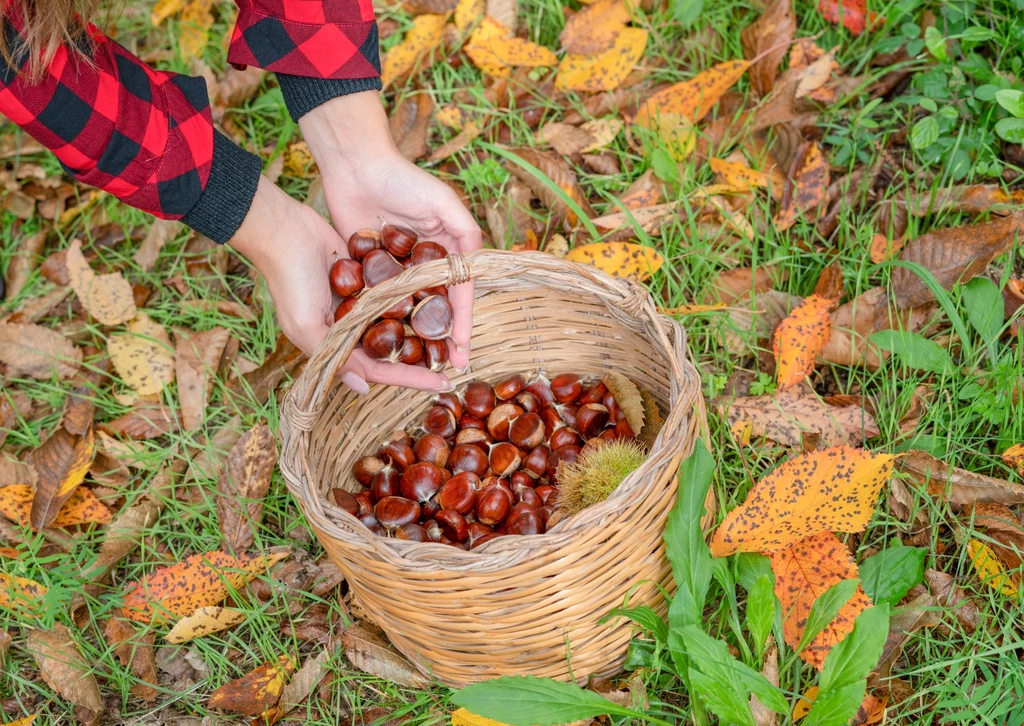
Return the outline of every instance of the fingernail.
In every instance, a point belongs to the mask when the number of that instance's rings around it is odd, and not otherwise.
[[[363,395],[369,393],[369,386],[359,375],[350,371],[343,374],[341,377],[342,382],[352,390],[358,394]]]
[[[448,392],[452,392],[455,390],[455,386],[447,377],[442,374],[440,374],[443,380],[442,385],[437,388],[438,392],[443,393]]]
[[[456,341],[456,350],[461,353],[464,353],[468,351],[468,345],[462,342]]]
[[[460,368],[455,368],[456,372],[461,375],[461,374],[465,374],[468,369],[469,369],[469,365],[467,363],[467,365]]]

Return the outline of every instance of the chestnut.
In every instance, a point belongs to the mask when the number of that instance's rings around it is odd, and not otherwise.
[[[471,444],[458,444],[452,449],[448,462],[453,474],[457,475],[463,472],[470,472],[479,477],[485,476],[489,465],[489,457],[481,447]]]
[[[455,441],[456,445],[464,444],[477,446],[483,448],[486,452],[488,445],[494,442],[493,437],[485,430],[473,428],[463,428],[455,435]]]
[[[601,403],[609,410],[610,420],[618,420],[617,416],[620,411],[620,409],[612,393],[608,392]]]
[[[503,402],[495,407],[488,416],[487,421],[487,430],[496,441],[503,441],[508,440],[512,421],[524,413],[522,409],[517,405],[509,402]]]
[[[540,373],[538,376],[528,383],[525,389],[537,397],[540,401],[543,407],[551,406],[555,401],[549,380]]]
[[[433,433],[438,435],[445,439],[450,439],[456,434],[456,419],[448,409],[439,405],[434,405],[426,414],[423,421],[423,427],[429,433]]]
[[[356,461],[353,467],[353,474],[358,482],[364,486],[369,486],[377,473],[385,467],[386,463],[382,460],[375,456],[365,456]]]
[[[360,521],[374,534],[379,535],[382,533],[382,529],[378,521],[373,513],[367,513],[359,516]]]
[[[557,485],[557,473],[558,465],[563,462],[570,463],[575,462],[581,452],[581,448],[577,445],[566,445],[553,450],[549,458],[547,474],[553,484]]]
[[[479,477],[472,472],[466,471],[455,475],[442,486],[437,495],[437,503],[444,509],[452,509],[465,516],[472,512],[476,504],[477,488],[480,482]]]
[[[580,378],[577,374],[566,373],[554,377],[550,383],[550,390],[555,400],[559,403],[568,403],[574,401],[582,394],[583,386]]]
[[[552,407],[548,407],[541,411],[540,415],[545,427],[545,436],[549,438],[559,429],[566,426],[565,422],[563,421],[556,408]]]
[[[362,262],[364,283],[367,288],[371,288],[397,276],[403,272],[403,268],[391,254],[382,248],[369,252]]]
[[[573,445],[578,445],[581,443],[579,435],[572,429],[566,426],[555,431],[550,438],[550,446],[552,450],[560,448],[564,446]]]
[[[520,448],[530,450],[543,443],[545,436],[545,426],[539,415],[535,413],[523,413],[514,419],[511,424],[508,437],[510,441]]]
[[[371,493],[368,489],[355,494],[354,496],[359,506],[359,511],[357,516],[363,516],[368,514],[372,514],[374,501]]]
[[[382,227],[382,244],[383,248],[396,257],[405,257],[409,255],[416,244],[418,238],[415,232],[405,227],[384,223]]]
[[[554,407],[565,424],[575,429],[577,426],[577,415],[580,407],[575,404],[571,403],[569,404],[559,404]]]
[[[465,412],[479,419],[486,419],[495,407],[495,394],[493,389],[489,384],[477,381],[472,381],[467,386],[463,397]]]
[[[603,430],[598,437],[607,441],[613,441],[619,438],[619,437],[616,433],[614,428],[612,428]]]
[[[387,466],[375,475],[372,481],[370,490],[374,500],[378,501],[387,497],[398,495],[400,490],[401,473],[394,466]]]
[[[417,502],[406,498],[395,496],[389,496],[377,502],[374,511],[374,515],[381,526],[388,530],[393,530],[406,524],[413,523],[420,517],[421,509]]]
[[[421,504],[421,518],[424,522],[434,518],[435,516],[442,508],[438,502],[436,495],[427,501]]]
[[[409,317],[410,324],[417,335],[428,340],[443,340],[451,335],[454,318],[453,308],[447,298],[437,295],[426,298],[415,307]]]
[[[460,430],[475,429],[486,431],[486,421],[483,419],[466,413],[459,417],[458,426]]]
[[[417,461],[428,463],[432,464],[440,468],[444,468],[448,461],[450,453],[450,447],[443,437],[438,434],[432,433],[427,433],[416,442],[413,449]]]
[[[526,503],[538,508],[544,505],[544,503],[541,497],[532,488],[522,487],[516,491],[516,499],[518,503]]]
[[[422,525],[427,534],[429,541],[439,542],[443,536],[443,533],[439,525],[434,519],[425,521]]]
[[[397,362],[408,365],[414,365],[421,362],[424,358],[425,352],[423,341],[417,336],[407,334],[403,342]]]
[[[518,492],[522,488],[533,488],[537,482],[525,471],[521,469],[514,472],[510,477],[510,487],[513,492]]]
[[[608,410],[603,404],[596,403],[582,405],[576,413],[577,430],[586,440],[599,434],[609,422],[609,414]]]
[[[479,521],[469,523],[468,528],[468,540],[471,546],[475,544],[480,538],[495,534],[490,528]]]
[[[523,469],[532,479],[537,479],[545,475],[548,467],[548,461],[550,454],[549,446],[541,445],[534,448],[526,457],[523,463]]]
[[[616,437],[626,439],[634,438],[635,434],[629,424],[627,420],[624,418],[615,423],[614,430]]]
[[[508,476],[517,470],[522,462],[522,452],[513,444],[506,442],[503,442],[492,445],[489,454],[489,462],[491,470],[498,476]]]
[[[493,389],[498,399],[507,400],[511,399],[525,389],[526,382],[522,375],[516,374],[494,384]]]
[[[400,482],[400,490],[403,496],[420,503],[426,502],[437,493],[445,481],[442,469],[432,464],[424,462],[417,462],[403,472]]]
[[[446,258],[448,254],[447,249],[438,243],[431,241],[421,241],[412,248],[410,255],[411,264],[418,265],[432,261]]]
[[[388,319],[403,320],[411,313],[415,305],[413,298],[409,296],[400,300],[387,310],[381,314],[381,318]]]
[[[437,405],[441,405],[450,410],[455,418],[458,419],[463,415],[463,407],[461,399],[455,393],[449,392],[438,394],[432,401]]]
[[[596,436],[589,439],[581,449],[581,456],[595,450],[609,442],[600,436]]]
[[[397,528],[394,533],[394,538],[399,539],[418,542],[426,542],[430,540],[424,527],[415,523],[408,523]]]
[[[540,497],[544,504],[547,505],[549,501],[553,501],[552,497],[557,491],[556,487],[549,484],[542,484],[537,486],[534,490]]]
[[[337,307],[334,314],[334,321],[336,322],[340,320],[352,310],[358,301],[358,297],[347,297],[340,302]]]
[[[506,519],[506,524],[509,534],[520,535],[529,535],[542,534],[544,530],[544,522],[538,508],[524,502],[521,502],[512,507]]]
[[[360,504],[356,499],[354,495],[344,489],[336,488],[332,490],[332,495],[338,507],[346,511],[353,516],[357,516],[360,512]]]
[[[462,543],[468,538],[468,525],[464,517],[460,513],[453,509],[441,509],[434,518],[442,530],[443,535],[453,542]]]
[[[329,282],[333,293],[343,298],[352,296],[364,288],[362,265],[358,261],[348,258],[338,258],[332,265],[329,272]]]
[[[443,370],[448,360],[448,347],[444,340],[424,340],[425,353],[424,362],[429,369],[436,372]]]
[[[386,443],[378,450],[377,457],[384,461],[390,460],[397,469],[403,471],[410,466],[415,463],[417,459],[413,449],[405,440],[393,440]]]
[[[494,539],[495,539],[501,536],[497,533],[492,531],[491,533],[480,537],[474,540],[471,545],[471,550],[481,546]]]
[[[381,244],[381,234],[375,230],[366,229],[355,232],[348,240],[348,250],[351,257],[357,261],[361,261],[372,251],[380,248]]]
[[[594,403],[602,403],[604,398],[608,394],[608,390],[603,382],[597,382],[585,390],[578,399],[580,404],[583,405]]]
[[[516,403],[525,411],[529,413],[540,413],[543,407],[539,397],[528,391],[523,391],[515,396]]]
[[[409,434],[403,430],[399,429],[394,429],[383,441],[384,443],[391,442],[397,442],[404,443],[411,447],[415,444],[415,439]]]
[[[368,328],[364,334],[362,340],[363,349],[371,358],[388,360],[390,362],[396,362],[400,356],[405,337],[404,325],[396,320],[380,320]]]
[[[476,511],[477,520],[485,525],[493,526],[503,522],[512,506],[513,498],[506,487],[496,484],[484,489],[478,493]]]
[[[442,285],[440,286],[436,286],[425,288],[414,293],[414,299],[419,302],[431,296],[440,296],[446,298],[448,297],[447,288]]]

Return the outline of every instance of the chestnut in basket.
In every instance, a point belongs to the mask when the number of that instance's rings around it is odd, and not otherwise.
[[[363,260],[363,278],[366,287],[371,288],[399,275],[404,269],[400,263],[387,251],[383,249],[379,249],[370,252]]]
[[[382,320],[369,327],[362,338],[363,349],[371,358],[387,360],[391,362],[396,362],[400,356],[405,338],[405,328],[398,320]]]
[[[486,383],[475,381],[468,384],[464,394],[464,405],[466,413],[481,419],[486,419],[495,407],[495,393],[492,387]]]
[[[432,295],[419,302],[410,315],[410,324],[414,332],[420,337],[426,340],[443,340],[451,335],[454,318],[453,308],[447,298],[439,295]]]
[[[418,461],[403,472],[400,482],[400,489],[402,496],[422,504],[428,501],[440,490],[446,479],[443,469],[433,464]]]
[[[388,530],[393,530],[404,525],[416,522],[420,515],[420,505],[416,502],[402,497],[390,496],[377,501],[374,511],[374,515],[381,526]]]
[[[555,376],[550,383],[550,389],[555,400],[559,403],[568,403],[574,401],[581,395],[583,388],[580,377],[574,374],[568,373]]]

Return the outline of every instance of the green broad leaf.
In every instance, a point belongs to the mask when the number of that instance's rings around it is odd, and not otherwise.
[[[979,100],[987,102],[991,102],[995,99],[995,95],[1000,89],[1000,87],[992,84],[983,84],[974,89],[974,96]]]
[[[1020,118],[1005,118],[996,123],[994,130],[999,137],[1011,143],[1024,143],[1024,119]]]
[[[670,153],[661,148],[657,148],[652,151],[651,158],[651,166],[656,177],[660,180],[667,183],[676,184],[680,183],[680,178],[678,165]]]
[[[712,558],[700,525],[701,519],[705,512],[705,500],[715,468],[715,461],[701,440],[696,446],[693,454],[684,461],[680,469],[677,500],[668,518],[664,535],[667,555],[672,567],[674,579],[679,590],[688,592],[695,608],[691,616],[695,622],[699,622],[712,576]],[[670,626],[675,627],[670,616]]]
[[[970,26],[964,30],[960,36],[962,40],[971,43],[979,43],[994,39],[994,33],[988,28],[980,26]]]
[[[703,606],[698,609],[694,599],[688,588],[679,588],[669,604],[668,618],[669,628],[667,640],[669,653],[676,672],[681,677],[688,672],[689,666],[685,645],[680,635],[681,630],[685,627],[700,623]]]
[[[915,149],[920,150],[927,148],[936,142],[939,137],[939,128],[937,119],[933,116],[929,115],[917,121],[912,127],[910,133],[910,138],[911,144]]]
[[[992,347],[998,339],[1001,332],[1004,318],[1004,311],[1001,293],[997,285],[988,278],[977,277],[970,280],[964,288],[962,298],[969,322],[986,344]]]
[[[943,374],[948,369],[953,369],[953,363],[947,351],[933,341],[913,332],[892,329],[879,331],[871,335],[870,340],[882,349],[888,350],[895,354],[903,364],[911,368]]]
[[[889,625],[889,608],[884,605],[877,605],[863,611],[856,619],[853,630],[830,650],[825,660],[819,684],[819,694],[841,688],[866,678],[876,666],[880,658],[888,635]]]
[[[929,26],[925,31],[924,38],[925,44],[931,54],[940,61],[944,61],[947,59],[946,38],[938,28],[934,26]]]
[[[630,641],[623,666],[623,670],[630,672],[642,668],[655,668],[656,653],[656,644],[650,640],[642,640],[634,638]]]
[[[859,572],[863,589],[875,605],[894,605],[900,601],[910,589],[924,581],[924,563],[928,548],[898,545],[889,547],[866,559],[859,567]]]
[[[931,113],[934,113],[938,111],[938,107],[936,102],[932,99],[924,97],[921,97],[918,101],[919,105],[923,108]]]
[[[505,676],[467,686],[452,696],[452,702],[478,715],[515,726],[552,726],[603,715],[616,715],[643,718],[642,714],[614,704],[593,691],[583,689],[576,685],[532,676]]]
[[[996,102],[1014,116],[1018,118],[1024,118],[1024,92],[1012,89],[1003,89],[995,92],[995,98]]]
[[[687,29],[695,23],[703,10],[704,0],[670,0],[670,6],[674,17],[679,22],[683,29]]]
[[[773,579],[767,576],[761,576],[749,590],[746,608],[746,621],[758,653],[762,653],[776,616],[776,599]]]
[[[738,584],[749,592],[757,580],[764,576],[768,576],[774,584],[774,574],[771,569],[771,559],[759,553],[744,553],[738,554],[734,556],[737,571],[736,578]]]
[[[820,692],[809,713],[802,723],[802,726],[847,726],[856,714],[865,696],[867,683],[865,679],[828,692]]]
[[[855,577],[835,584],[818,597],[812,606],[808,616],[803,636],[795,652],[800,654],[814,638],[823,631],[826,626],[833,621],[840,610],[854,595],[860,581]]]
[[[616,608],[607,615],[599,620],[599,624],[603,624],[616,617],[624,617],[632,621],[652,634],[656,641],[663,644],[667,643],[668,629],[664,619],[648,606],[642,605],[630,608]]]
[[[720,718],[723,724],[736,724],[740,726],[756,726],[750,709],[747,695],[739,691],[728,681],[721,681],[713,677],[691,668],[688,673],[691,687],[691,694],[698,693],[706,706]]]

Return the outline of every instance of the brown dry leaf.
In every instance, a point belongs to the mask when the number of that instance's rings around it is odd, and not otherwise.
[[[295,668],[295,659],[287,655],[280,655],[276,661],[268,661],[246,674],[225,684],[212,693],[207,704],[210,708],[223,709],[256,717],[260,716],[277,704],[289,675]]]
[[[808,537],[769,554],[776,579],[775,592],[780,601],[784,615],[783,629],[786,643],[795,649],[801,641],[812,605],[825,591],[841,581],[859,577],[855,562],[843,543],[831,532],[826,531]],[[872,604],[858,584],[855,594],[840,610],[837,616],[799,654],[803,660],[820,670],[829,651],[852,630],[857,616]]]
[[[1024,443],[1016,444],[1008,448],[1001,456],[1002,459],[1007,466],[1015,470],[1019,475],[1024,476]]]
[[[6,286],[5,299],[9,301],[14,299],[22,289],[33,271],[40,263],[39,257],[43,251],[48,231],[43,230],[21,238],[17,249],[10,260],[5,274]]]
[[[778,647],[772,636],[769,636],[765,649],[764,662],[761,673],[768,681],[772,685],[777,688],[779,683]],[[775,726],[778,722],[778,715],[759,701],[755,695],[751,695],[749,703],[755,726]]]
[[[153,646],[156,635],[151,631],[140,635],[131,622],[115,616],[106,621],[103,632],[105,640],[113,649],[115,655],[123,667],[130,667],[132,672],[139,682],[132,684],[131,692],[137,697],[150,703],[157,699],[157,680],[155,656]]]
[[[645,389],[638,387],[643,404],[645,421],[643,429],[637,435],[637,439],[649,449],[653,448],[655,442],[665,423],[657,402],[653,395]],[[710,516],[711,510],[709,509],[706,516]]]
[[[753,62],[750,72],[751,87],[762,97],[767,96],[774,86],[781,62],[796,30],[796,19],[792,9],[792,0],[773,0],[756,21],[742,30],[741,35],[744,57]],[[752,60],[761,55],[757,61]]]
[[[429,93],[421,92],[403,98],[394,109],[389,119],[389,129],[394,142],[404,157],[411,161],[415,161],[426,155],[428,151],[427,139],[428,129],[434,111],[434,103]]]
[[[610,48],[595,55],[566,54],[559,63],[555,83],[556,89],[594,92],[601,91],[613,91],[623,84],[641,59],[648,40],[648,31],[642,28],[626,27],[619,32]]]
[[[873,263],[878,264],[891,259],[901,251],[906,241],[902,237],[898,239],[890,241],[886,235],[879,233],[873,235],[870,253],[870,258]]]
[[[745,302],[749,300],[751,293],[761,293],[771,290],[773,283],[771,271],[767,267],[761,266],[755,270],[751,268],[736,268],[720,272],[712,280],[702,298],[708,302],[720,302],[728,306],[734,305],[738,301]]]
[[[331,658],[331,652],[325,649],[315,657],[308,658],[285,686],[282,692],[280,700],[280,713],[282,717],[301,705],[304,700],[312,694],[328,672],[327,665]]]
[[[610,371],[604,377],[602,381],[615,398],[616,404],[624,414],[627,422],[635,434],[639,434],[644,430],[645,416],[644,402],[638,386],[621,373]]]
[[[56,516],[48,526],[52,528],[65,528],[90,523],[108,524],[111,520],[111,511],[90,491],[82,486],[73,491]],[[11,484],[0,488],[0,515],[17,524],[24,526],[29,525],[34,491],[30,484]]]
[[[1024,212],[1017,212],[1011,216],[987,223],[935,230],[908,243],[900,255],[901,260],[919,264],[932,273],[944,289],[949,290],[959,282],[965,282],[984,271],[992,260],[1010,248],[1018,238],[1018,229],[1024,220]],[[931,302],[935,299],[925,283],[916,273],[907,268],[899,267],[893,270],[891,280],[895,295],[895,302],[901,308],[915,307]]]
[[[8,454],[0,452],[0,486],[7,486],[15,484],[28,484],[34,489],[37,479],[37,475],[34,469],[27,463],[16,459]]]
[[[251,390],[255,400],[261,404],[265,402],[285,377],[291,374],[298,374],[298,370],[307,360],[305,354],[282,334],[278,338],[276,348],[258,368],[233,380],[228,388],[236,394]]]
[[[673,115],[678,115],[693,125],[701,120],[721,98],[725,93],[746,71],[750,65],[749,61],[733,60],[720,63],[699,74],[691,80],[678,83],[651,96],[638,111],[634,120],[639,125],[651,128],[656,127],[658,118]]]
[[[813,293],[780,323],[775,332],[773,347],[777,369],[777,381],[780,389],[788,388],[802,381],[813,369],[818,354],[825,346],[831,335],[830,300]]]
[[[29,462],[38,475],[30,516],[32,528],[38,530],[52,524],[63,506],[83,480],[91,465],[95,452],[95,436],[90,424],[81,435],[70,433],[65,425],[56,429],[52,435],[30,454]]]
[[[579,153],[594,142],[594,137],[588,132],[580,127],[560,122],[550,122],[537,131],[536,138],[550,145],[559,153],[565,155],[571,155]]]
[[[820,275],[813,294],[820,296],[829,300],[833,306],[837,306],[845,293],[845,288],[842,270],[837,260],[824,269]]]
[[[155,219],[145,237],[133,257],[134,262],[144,271],[149,271],[157,261],[160,252],[164,245],[175,238],[183,228],[181,222],[175,220]]]
[[[135,403],[129,412],[115,419],[99,424],[99,430],[112,435],[128,437],[134,440],[143,440],[157,438],[177,431],[179,427],[178,422],[172,411],[160,403],[147,401]]]
[[[45,599],[48,589],[43,585],[33,580],[0,572],[0,608],[13,612],[22,613],[38,619],[43,616]]]
[[[515,32],[518,28],[518,20],[519,0],[486,0],[486,8],[485,15],[492,18],[512,32]]]
[[[432,685],[430,680],[418,672],[410,661],[403,656],[364,637],[352,628],[340,634],[346,657],[353,666],[362,671],[409,688],[426,689]]]
[[[1011,505],[1024,503],[1024,485],[1017,484],[950,466],[945,462],[919,450],[910,450],[900,459],[900,470],[909,475],[915,483],[925,486],[929,495],[945,499],[956,509],[978,504],[998,504]]]
[[[1007,193],[997,185],[973,184],[975,185],[959,185],[939,188],[922,193],[909,192],[895,202],[913,216],[920,217],[945,211],[957,211],[972,215],[977,215],[989,212],[1002,215],[1012,214],[1016,208],[1024,206],[1024,189]]]
[[[784,197],[782,206],[775,220],[775,228],[780,232],[790,228],[802,214],[816,211],[823,200],[829,184],[830,170],[827,159],[816,142],[812,142],[797,167],[791,192]]]
[[[952,576],[944,572],[933,570],[925,570],[925,579],[931,592],[936,598],[939,604],[945,608],[954,610],[958,622],[968,635],[972,633],[980,626],[980,614],[977,606],[956,583]]]
[[[729,320],[732,326],[725,328],[723,344],[727,351],[734,354],[741,354],[747,349],[748,341],[752,336],[754,340],[766,340],[788,314],[802,302],[801,298],[774,290],[769,290],[755,295],[751,307],[734,307],[729,310]]]
[[[996,504],[978,504],[965,510],[964,519],[969,522],[973,520],[974,526],[982,530],[992,541],[987,543],[1008,569],[1015,570],[1024,563],[1024,527],[1014,513],[1006,505]]]
[[[44,681],[63,698],[76,705],[93,712],[97,717],[103,709],[103,700],[91,665],[82,654],[68,629],[64,625],[57,623],[50,629],[36,629],[28,633],[26,644],[26,649],[31,653],[39,668]]]
[[[119,272],[98,275],[91,270],[82,253],[80,240],[74,239],[67,252],[66,262],[70,283],[82,305],[91,316],[100,323],[106,325],[117,325],[131,320],[137,313],[131,286]]]
[[[592,223],[600,230],[616,231],[622,229],[634,231],[634,223],[650,235],[660,235],[662,225],[677,219],[682,220],[686,219],[687,210],[683,202],[672,202],[652,206],[648,206],[632,209],[629,215],[623,212],[618,212],[590,219]]]
[[[18,426],[19,419],[28,419],[31,415],[33,407],[32,402],[24,392],[0,388],[0,447],[4,444],[8,433]]]
[[[201,424],[204,417],[207,403],[220,360],[230,335],[227,329],[219,327],[188,336],[182,335],[178,341],[174,356],[178,395],[181,403],[181,415],[184,428],[188,431],[194,430]]]
[[[440,44],[444,35],[444,28],[446,21],[446,14],[426,14],[417,16],[413,21],[413,26],[405,35],[402,41],[387,52],[381,60],[382,66],[381,80],[385,88],[398,79],[413,70],[420,58]]]
[[[226,598],[229,594],[289,555],[291,551],[285,550],[236,557],[219,551],[193,555],[176,564],[160,568],[128,587],[123,600],[123,613],[132,620],[143,622],[164,622],[170,617],[181,617],[191,614],[201,607],[217,604]]]
[[[429,156],[428,161],[433,162],[440,161],[445,159],[464,150],[469,144],[481,134],[483,130],[473,121],[469,121],[462,128],[457,135],[433,151]]]
[[[541,152],[528,147],[510,149],[516,155],[542,172],[578,204],[588,218],[592,218],[594,214],[586,195],[580,186],[575,173],[564,160],[550,152]],[[509,164],[509,169],[515,177],[521,180],[548,209],[558,212],[566,212],[571,225],[576,223],[575,216],[563,201],[550,188],[534,175],[516,164]]]
[[[592,55],[606,50],[611,47],[618,35],[630,20],[630,12],[625,0],[598,0],[592,4],[583,8],[568,19],[560,35],[560,39],[563,49],[569,53],[581,55]]]
[[[0,362],[6,366],[6,375],[10,378],[26,376],[41,380],[49,379],[55,374],[63,380],[75,374],[81,364],[82,352],[60,333],[37,325],[26,325],[10,323],[0,323]]]
[[[108,351],[112,364],[123,381],[141,395],[159,394],[165,386],[174,380],[174,364],[173,347],[165,328],[144,313],[139,312],[127,327],[129,332],[111,335],[108,341]]]
[[[108,572],[112,567],[136,548],[147,530],[157,521],[164,503],[147,499],[142,500],[118,512],[107,529],[93,570],[102,574]],[[179,459],[156,475],[155,481],[164,476],[170,476],[175,464],[179,469],[184,469],[184,460]],[[100,580],[100,576],[93,576]]]
[[[571,249],[565,257],[568,261],[592,265],[613,277],[632,277],[642,282],[648,280],[664,264],[664,259],[656,249],[638,244],[626,242],[603,242],[581,245]]]
[[[234,446],[229,454],[224,468],[218,480],[217,513],[223,540],[228,550],[243,551],[254,542],[254,531],[262,519],[262,499],[267,493],[277,458],[277,449],[274,437],[267,425],[261,422],[244,434]]]
[[[245,612],[237,609],[218,606],[207,606],[199,608],[192,614],[184,617],[176,623],[164,637],[166,641],[176,644],[181,644],[197,638],[226,630],[244,621],[247,617]]]
[[[934,627],[941,622],[941,614],[938,601],[933,594],[922,593],[905,605],[894,611],[890,619],[888,635],[878,664],[872,673],[869,683],[874,688],[891,675],[892,669],[913,633],[920,629]]]
[[[879,492],[891,477],[894,459],[892,455],[875,453],[846,446],[839,446],[796,456],[783,463],[753,487],[742,504],[727,515],[711,541],[711,553],[719,558],[737,552],[773,552],[810,536],[833,531],[862,532],[873,513]]]
[[[794,95],[794,99],[809,97],[813,100],[824,102],[832,102],[835,98],[835,92],[831,89],[822,88],[831,80],[833,74],[838,67],[838,63],[834,60],[834,52],[829,52],[822,55],[800,72],[798,84]]]
[[[463,50],[476,66],[489,75],[499,76],[508,75],[513,67],[528,67],[555,66],[558,61],[553,52],[545,47],[521,38],[514,37],[511,30],[489,15],[483,18],[471,35]]]
[[[456,0],[406,0],[402,5],[402,9],[412,15],[431,14],[446,14],[456,9]]]
[[[750,396],[731,399],[727,401],[727,420],[731,427],[741,422],[750,423],[752,435],[765,437],[785,446],[799,446],[804,434],[817,434],[823,446],[845,445],[860,446],[865,438],[871,438],[879,435],[880,431],[873,417],[859,405],[835,406],[826,405],[817,395],[802,388],[778,391],[775,395]]]

